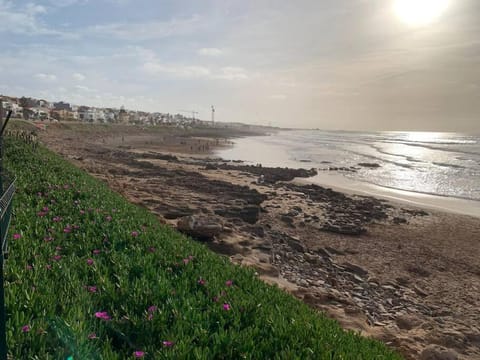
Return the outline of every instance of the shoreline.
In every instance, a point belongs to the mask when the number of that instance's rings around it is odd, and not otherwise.
[[[475,200],[436,195],[385,187],[360,181],[352,180],[338,174],[325,173],[324,172],[310,178],[300,178],[293,181],[300,184],[316,184],[321,186],[330,187],[335,190],[350,194],[365,195],[372,196],[391,201],[401,205],[405,205],[414,206],[421,209],[464,215],[480,218],[480,201]]]
[[[229,257],[234,263],[255,268],[260,278],[284,289],[311,306],[338,320],[343,327],[379,339],[400,351],[406,359],[417,359],[424,349],[437,347],[468,359],[478,358],[480,353],[475,339],[480,339],[479,291],[480,285],[480,223],[469,216],[433,211],[426,211],[369,196],[362,196],[329,190],[322,186],[299,184],[294,178],[299,174],[297,170],[259,167],[207,158],[205,153],[191,154],[190,143],[199,139],[175,135],[158,137],[147,132],[123,133],[119,127],[114,138],[99,136],[79,136],[76,131],[58,126],[39,135],[42,142],[80,168],[101,179],[131,202],[147,208],[163,222],[204,242],[211,250]],[[260,172],[265,175],[265,183],[257,184]],[[119,142],[119,133],[126,138]],[[307,171],[300,176],[310,176]]]

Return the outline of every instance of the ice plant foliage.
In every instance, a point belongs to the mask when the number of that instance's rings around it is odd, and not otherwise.
[[[98,181],[41,147],[36,150],[7,137],[5,143],[5,166],[18,178],[9,236],[10,256],[8,262],[8,284],[5,288],[9,316],[7,324],[12,359],[49,359],[64,355],[64,359],[76,349],[75,359],[128,359],[137,358],[162,359],[205,358],[244,358],[271,359],[281,353],[284,358],[320,359],[324,358],[401,359],[381,344],[342,331],[337,324],[323,317],[286,294],[259,281],[251,270],[238,267],[211,252],[207,248],[160,224],[155,215],[130,203]]]

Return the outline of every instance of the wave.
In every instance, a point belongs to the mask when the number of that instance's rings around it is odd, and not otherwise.
[[[466,167],[459,165],[446,163],[438,162],[432,162],[433,165],[435,165],[443,167],[447,167],[459,169],[466,169]]]

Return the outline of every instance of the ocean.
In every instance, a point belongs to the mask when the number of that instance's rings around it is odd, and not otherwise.
[[[474,206],[480,207],[480,135],[453,133],[415,132],[356,132],[305,130],[283,131],[270,135],[236,139],[233,147],[219,151],[216,155],[228,160],[241,160],[254,164],[260,163],[264,166],[306,168],[317,168],[320,174],[316,182],[320,183],[335,173],[336,181],[347,184],[369,184],[379,188],[395,190],[417,194],[423,194],[475,201]],[[357,171],[328,171],[331,167],[354,169]],[[376,168],[360,166],[360,163],[379,164]]]

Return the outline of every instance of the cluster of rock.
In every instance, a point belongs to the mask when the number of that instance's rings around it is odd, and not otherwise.
[[[310,201],[321,204],[322,209],[323,219],[319,226],[321,230],[340,234],[351,235],[361,235],[367,231],[365,226],[376,220],[382,220],[387,219],[389,215],[389,211],[393,207],[384,201],[371,197],[358,196],[352,197],[336,191],[316,185],[308,185],[282,184],[289,190],[302,193],[306,195]],[[318,221],[318,218],[309,218],[305,214],[306,222]]]
[[[401,279],[384,284],[380,284],[378,280],[369,275],[368,271],[358,265],[348,262],[338,263],[334,260],[336,255],[345,255],[345,253],[332,248],[322,248],[316,251],[308,251],[301,241],[284,233],[276,233],[272,245],[272,254],[273,262],[279,269],[281,275],[286,279],[299,286],[317,290],[317,297],[322,297],[316,302],[337,303],[352,307],[349,311],[362,311],[371,325],[383,325],[407,314],[429,315],[432,310],[415,300],[419,292],[425,293],[422,289],[407,287]]]

